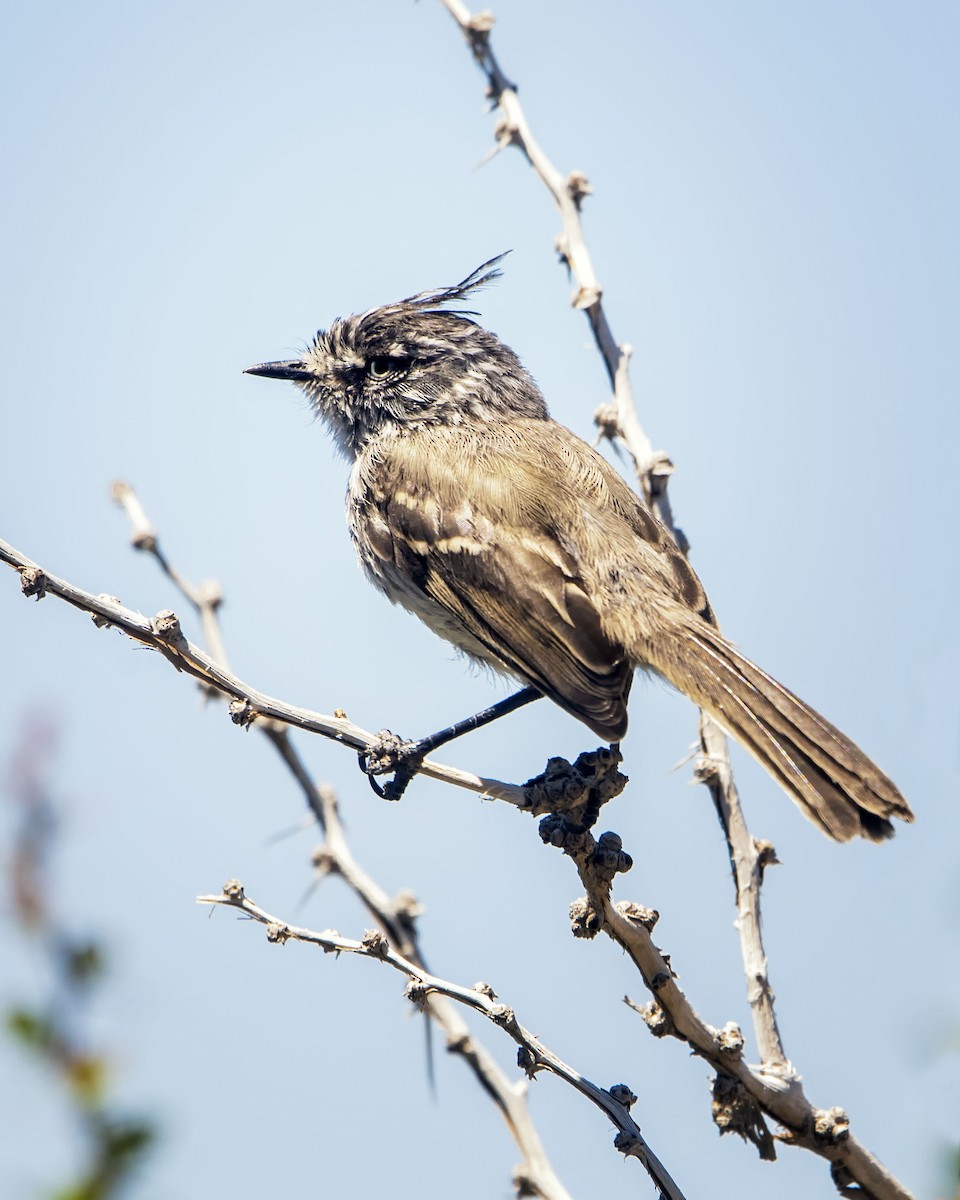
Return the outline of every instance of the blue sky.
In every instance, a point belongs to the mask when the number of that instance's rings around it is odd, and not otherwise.
[[[498,4],[495,44],[541,142],[560,170],[583,169],[595,187],[584,220],[615,336],[634,345],[633,385],[649,435],[675,459],[672,501],[725,632],[876,756],[914,806],[918,822],[886,846],[827,844],[753,764],[736,759],[749,820],[784,860],[765,886],[765,929],[785,1043],[815,1103],[848,1109],[857,1135],[921,1196],[942,1189],[941,1158],[960,1124],[957,1082],[958,764],[956,595],[958,239],[958,9],[947,3],[538,5]],[[481,297],[482,316],[533,370],[557,418],[587,437],[606,379],[552,249],[559,218],[531,170],[511,151],[476,170],[492,139],[480,77],[440,3],[124,5],[7,5],[0,56],[5,176],[0,316],[4,369],[0,534],[55,573],[148,613],[182,604],[148,562],[134,555],[107,488],[117,476],[133,482],[179,568],[225,586],[224,629],[235,670],[262,690],[327,713],[340,705],[361,725],[420,735],[484,705],[503,691],[364,584],[341,521],[345,468],[293,389],[241,375],[245,365],[291,354],[333,317],[453,281],[508,247],[505,278]],[[122,1099],[155,1114],[165,1134],[138,1194],[305,1195],[314,1188],[395,1193],[423,1194],[506,1195],[516,1152],[458,1062],[440,1056],[436,1102],[424,1076],[420,1025],[409,1018],[396,980],[363,963],[268,946],[253,928],[196,910],[192,898],[238,875],[262,905],[300,923],[358,935],[367,920],[331,880],[306,900],[312,834],[272,841],[302,816],[298,795],[256,736],[243,737],[159,660],[54,601],[24,603],[12,574],[0,578],[0,763],[10,758],[26,713],[53,713],[63,739],[54,777],[66,811],[56,887],[71,920],[108,940],[114,970],[95,1030],[117,1054]],[[641,1128],[688,1194],[800,1197],[833,1193],[822,1161],[788,1151],[771,1167],[709,1125],[708,1073],[676,1045],[656,1043],[619,999],[642,990],[613,944],[572,942],[565,911],[578,892],[573,871],[518,814],[421,780],[397,807],[377,801],[337,746],[301,741],[313,771],[339,789],[356,853],[388,890],[413,887],[427,908],[421,931],[432,968],[464,984],[486,978],[554,1050],[600,1084],[631,1083]],[[657,937],[706,1020],[748,1022],[724,849],[706,796],[680,767],[695,733],[694,710],[662,685],[636,687],[625,753],[632,786],[605,815],[637,862],[616,893],[661,911]],[[0,1044],[0,1187],[31,1196],[68,1169],[76,1148],[45,1084],[9,1045]],[[542,1076],[532,1106],[557,1170],[573,1194],[635,1194],[648,1186],[612,1151],[605,1121]],[[542,703],[449,749],[443,760],[518,781],[592,744],[588,732]],[[7,923],[0,1003],[36,993],[42,980]],[[480,1028],[505,1065],[514,1051]]]

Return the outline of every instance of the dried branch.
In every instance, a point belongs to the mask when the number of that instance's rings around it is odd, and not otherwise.
[[[601,290],[586,245],[580,218],[580,202],[590,190],[582,173],[574,172],[564,180],[533,137],[515,90],[501,68],[491,47],[492,14],[471,14],[459,0],[441,0],[463,30],[474,57],[487,78],[490,94],[502,114],[495,131],[498,148],[511,143],[519,148],[549,190],[562,214],[564,231],[558,243],[563,258],[579,284],[573,305],[585,308],[614,391],[614,405],[601,408],[596,417],[602,435],[624,446],[632,461],[646,499],[685,551],[688,543],[674,523],[666,487],[674,466],[665,453],[656,452],[638,417],[629,380],[630,347],[617,345],[602,307]],[[707,714],[700,713],[701,756],[697,768],[698,777],[708,785],[727,841],[736,890],[737,924],[755,1034],[762,1061],[782,1072],[791,1070],[780,1038],[762,938],[760,907],[761,864],[758,850],[746,824],[735,785],[725,734]],[[777,862],[771,848],[764,862]]]
[[[151,619],[125,607],[114,597],[92,594],[47,572],[4,541],[0,540],[0,559],[20,573],[23,594],[39,599],[51,594],[90,614],[98,627],[114,626],[138,642],[160,652],[176,669],[196,678],[205,686],[236,701],[230,707],[231,720],[246,729],[259,718],[268,718],[324,737],[358,751],[371,751],[383,744],[381,735],[373,734],[351,723],[345,716],[329,716],[282,702],[253,689],[184,637],[176,614],[166,609]],[[528,809],[525,787],[473,774],[426,759],[419,768],[420,773],[463,789]]]
[[[701,711],[699,730],[701,742],[701,753],[696,768],[697,777],[708,787],[725,834],[732,871],[736,885],[737,925],[752,1021],[760,1058],[766,1068],[787,1077],[796,1074],[792,1065],[786,1058],[776,1018],[774,993],[770,981],[761,928],[760,893],[765,867],[779,863],[772,843],[755,839],[748,830],[733,775],[726,736],[711,717]]]
[[[631,434],[628,444],[646,500],[655,507],[667,527],[673,529],[666,497],[666,482],[673,466],[662,452],[654,452],[636,418],[627,368],[632,349],[616,343],[602,303],[602,290],[586,244],[579,212],[583,199],[593,191],[584,173],[575,170],[565,177],[552,163],[533,136],[514,86],[503,71],[493,51],[490,36],[495,20],[490,12],[472,14],[460,0],[441,0],[463,31],[474,58],[487,79],[489,96],[501,113],[495,128],[496,152],[512,144],[518,148],[547,187],[561,213],[563,229],[554,245],[578,285],[571,304],[585,312],[615,395],[617,427]]]
[[[391,899],[356,861],[347,843],[333,789],[313,782],[307,774],[286,729],[277,726],[264,730],[301,785],[308,803],[325,832],[325,842],[313,853],[314,866],[320,875],[337,874],[360,899],[397,952],[419,968],[426,969],[416,927],[419,905],[408,891]],[[568,1193],[553,1171],[532,1120],[526,1100],[526,1084],[509,1080],[484,1045],[471,1035],[469,1028],[450,1001],[438,994],[428,994],[423,1009],[442,1030],[448,1052],[461,1056],[487,1095],[494,1101],[523,1157],[523,1164],[514,1171],[514,1185],[518,1195],[536,1195],[548,1200],[569,1200]]]
[[[197,897],[199,903],[232,907],[266,926],[268,940],[282,944],[291,939],[319,946],[327,953],[347,953],[382,962],[405,975],[409,981],[405,994],[420,1007],[431,993],[443,996],[478,1012],[511,1037],[519,1047],[518,1060],[529,1078],[544,1070],[562,1079],[602,1111],[618,1130],[614,1147],[627,1157],[638,1158],[663,1196],[682,1200],[682,1194],[668,1173],[647,1145],[628,1110],[637,1099],[626,1085],[620,1084],[608,1089],[597,1086],[559,1058],[518,1021],[513,1008],[499,1002],[489,985],[478,984],[470,988],[444,980],[428,972],[393,949],[380,931],[369,931],[361,941],[344,938],[332,931],[316,932],[288,924],[271,915],[246,897],[238,881],[228,881],[221,894]]]
[[[818,1109],[807,1099],[799,1078],[789,1064],[752,1066],[743,1060],[743,1036],[732,1022],[719,1031],[702,1020],[681,989],[668,959],[650,937],[658,915],[631,902],[613,903],[610,892],[614,876],[629,867],[629,855],[625,855],[616,835],[606,834],[596,841],[588,831],[565,831],[555,817],[541,822],[541,836],[574,859],[587,896],[571,908],[574,936],[591,937],[602,931],[619,944],[633,961],[654,999],[640,1011],[654,1036],[673,1036],[687,1043],[694,1053],[708,1061],[719,1074],[714,1096],[714,1118],[724,1132],[735,1131],[757,1143],[762,1157],[774,1158],[774,1142],[763,1121],[764,1114],[776,1120],[784,1129],[775,1136],[782,1143],[803,1147],[829,1160],[837,1186],[856,1183],[861,1194],[880,1200],[910,1200],[910,1194],[852,1134],[842,1108]],[[718,1099],[718,1086],[726,1095]]]
[[[574,172],[564,180],[534,138],[515,91],[496,59],[489,39],[495,18],[489,13],[473,14],[458,0],[441,0],[463,30],[475,60],[486,75],[490,95],[502,114],[495,131],[498,149],[511,143],[519,148],[549,190],[562,214],[563,232],[557,246],[579,286],[573,299],[574,307],[585,307],[614,392],[614,405],[602,407],[595,416],[602,435],[624,447],[632,461],[645,497],[685,552],[688,543],[674,523],[666,487],[674,466],[666,454],[655,450],[637,415],[629,379],[630,346],[616,344],[602,305],[602,292],[588,252],[580,218],[581,200],[590,190],[582,173]],[[709,788],[727,840],[735,885],[741,950],[758,1047],[763,1061],[782,1071],[789,1066],[778,1031],[761,932],[760,905],[761,868],[758,851],[746,825],[735,786],[725,734],[708,715],[700,713],[701,756],[696,774]],[[764,862],[777,862],[771,848]]]
[[[133,488],[124,481],[115,481],[111,487],[111,496],[127,514],[133,527],[131,543],[135,549],[151,554],[164,573],[192,605],[200,618],[204,639],[210,655],[222,668],[230,669],[218,617],[219,608],[224,600],[219,584],[211,580],[205,581],[198,586],[191,585],[170,563],[160,549],[159,540]]]
[[[741,808],[724,733],[708,715],[701,712],[697,777],[708,786],[725,834],[736,891],[737,923],[748,996],[762,1066],[755,1071],[740,1064],[743,1086],[763,1108],[795,1133],[785,1140],[806,1145],[843,1166],[852,1179],[877,1196],[906,1196],[906,1192],[863,1147],[851,1139],[845,1122],[826,1123],[827,1135],[820,1133],[823,1116],[806,1101],[797,1074],[785,1054],[779,1032],[761,932],[760,891],[765,866],[778,862],[772,845],[752,838]],[[602,291],[587,249],[580,218],[581,201],[591,190],[584,174],[575,171],[565,178],[550,161],[533,136],[514,88],[491,49],[492,13],[472,14],[460,0],[441,0],[463,31],[472,54],[487,80],[489,96],[501,113],[495,128],[496,151],[513,144],[520,150],[553,196],[564,224],[556,246],[578,285],[572,304],[585,310],[614,392],[614,405],[601,408],[595,416],[602,435],[623,446],[633,462],[644,497],[686,553],[687,540],[674,523],[666,487],[674,466],[664,452],[655,452],[637,414],[629,381],[630,346],[616,344],[602,305]],[[721,1071],[729,1048],[695,1016],[644,930],[645,954],[633,959],[677,1030]],[[605,930],[631,952],[624,939],[625,921],[610,919],[609,878],[602,898],[592,897]],[[829,1141],[838,1128],[843,1131],[834,1144]],[[845,1186],[845,1176],[835,1176],[838,1187]],[[773,1149],[763,1141],[761,1154]]]
[[[314,781],[292,741],[287,727],[276,721],[261,721],[256,725],[271,743],[296,781],[311,812],[325,836],[323,844],[313,852],[313,863],[318,876],[338,875],[359,898],[397,952],[420,968],[426,969],[415,921],[420,909],[412,893],[404,892],[392,900],[358,863],[351,852],[339,814],[339,807],[333,789]],[[484,1091],[497,1106],[524,1160],[514,1172],[513,1183],[517,1195],[539,1196],[544,1200],[570,1200],[569,1195],[553,1170],[534,1125],[526,1101],[526,1083],[511,1081],[484,1046],[473,1036],[452,1002],[437,994],[427,995],[423,1010],[442,1029],[448,1051],[462,1057]],[[133,525],[132,544],[136,549],[150,554],[198,614],[214,656],[225,666],[225,646],[218,615],[223,593],[216,583],[208,582],[196,587],[171,565],[160,549],[158,539],[132,486],[121,482],[113,484],[112,495],[126,511]]]

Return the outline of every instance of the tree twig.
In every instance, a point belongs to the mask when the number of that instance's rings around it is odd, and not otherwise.
[[[521,151],[549,191],[561,213],[564,230],[557,241],[558,251],[579,285],[572,303],[586,312],[614,392],[614,405],[601,408],[595,416],[602,435],[623,444],[632,460],[643,494],[686,553],[687,540],[674,522],[666,487],[674,466],[666,454],[655,451],[637,415],[629,380],[630,347],[617,345],[602,306],[602,290],[586,246],[580,215],[581,201],[592,190],[582,172],[576,171],[565,177],[556,169],[532,134],[513,85],[496,58],[490,40],[495,18],[488,12],[473,14],[461,0],[440,0],[461,27],[474,59],[486,77],[489,96],[501,113],[495,129],[496,150],[513,144]],[[767,1076],[777,1084],[756,1101],[790,1129],[807,1131],[786,1139],[824,1153],[824,1138],[815,1133],[824,1123],[803,1095],[797,1076],[784,1051],[777,1023],[761,929],[760,892],[764,867],[778,861],[772,845],[754,840],[746,825],[732,771],[727,740],[721,728],[706,714],[701,712],[697,776],[708,786],[725,834],[736,891],[737,924],[749,1000],[761,1067],[748,1073],[753,1084]],[[863,1186],[878,1196],[907,1196],[906,1192],[865,1149],[851,1139],[844,1119],[826,1127],[842,1130],[843,1155],[825,1154]],[[690,1024],[697,1037],[690,1043],[708,1058],[708,1042],[716,1052],[721,1047],[699,1020]],[[623,922],[605,919],[611,908],[608,893],[602,907],[605,929],[622,944]],[[636,961],[655,996],[663,968],[650,960],[646,970]],[[723,1059],[715,1053],[711,1060],[720,1071]],[[785,1106],[777,1097],[778,1093],[791,1099]],[[673,1004],[664,1004],[674,1019]]]
[[[151,619],[125,607],[114,597],[90,593],[46,571],[4,541],[0,540],[0,559],[19,572],[24,593],[38,599],[51,594],[90,614],[99,627],[114,626],[138,642],[160,652],[176,669],[197,678],[203,684],[233,699],[231,719],[246,728],[259,718],[268,718],[314,733],[358,751],[370,751],[381,744],[381,738],[353,724],[346,717],[330,716],[274,699],[249,686],[184,637],[175,613],[165,609]],[[474,774],[427,759],[420,765],[419,773],[469,791],[510,803],[522,809],[527,808],[525,787]]]
[[[517,145],[551,193],[561,213],[564,229],[557,246],[579,286],[572,303],[586,310],[614,392],[614,405],[602,407],[595,417],[603,435],[623,446],[629,454],[645,497],[684,551],[688,548],[684,535],[674,522],[666,485],[674,466],[665,452],[655,450],[638,417],[629,380],[630,346],[616,344],[602,305],[602,291],[589,255],[580,218],[580,202],[591,191],[581,171],[564,178],[534,138],[515,90],[495,56],[490,40],[494,21],[491,13],[471,14],[461,0],[441,0],[462,29],[476,62],[486,76],[490,95],[502,114],[495,131],[498,146]],[[784,1071],[789,1064],[779,1036],[761,931],[759,856],[743,814],[735,784],[725,734],[707,714],[700,713],[701,755],[697,770],[698,777],[708,784],[728,845],[736,893],[741,954],[747,978],[747,991],[761,1060]],[[771,847],[765,862],[777,862]]]
[[[293,776],[325,838],[312,857],[317,876],[338,875],[359,898],[397,952],[420,968],[426,969],[415,922],[420,908],[411,893],[405,891],[392,900],[355,859],[347,841],[333,788],[315,782],[294,745],[286,726],[274,720],[256,723]],[[460,1057],[498,1109],[524,1160],[512,1173],[516,1195],[538,1196],[543,1200],[571,1200],[568,1193],[554,1171],[533,1122],[526,1099],[527,1083],[511,1081],[479,1040],[472,1036],[468,1026],[449,999],[432,992],[424,999],[424,1010],[443,1032],[448,1051]],[[158,538],[132,486],[120,481],[112,486],[112,496],[125,510],[133,526],[131,541],[135,548],[150,555],[199,615],[212,655],[226,666],[226,650],[218,615],[223,593],[218,584],[209,581],[194,587],[161,552]]]
[[[437,977],[395,951],[380,931],[368,932],[361,941],[345,938],[332,931],[317,932],[288,924],[271,915],[246,897],[238,880],[226,883],[221,894],[198,897],[198,903],[232,907],[267,927],[268,940],[281,944],[291,939],[318,946],[327,953],[347,953],[382,962],[406,976],[409,981],[405,994],[419,1006],[429,994],[439,994],[481,1014],[512,1038],[519,1048],[518,1060],[530,1079],[541,1071],[547,1071],[563,1080],[601,1110],[618,1130],[614,1147],[626,1156],[638,1158],[663,1196],[673,1200],[683,1200],[680,1190],[645,1141],[629,1110],[636,1098],[626,1085],[620,1084],[606,1090],[593,1083],[558,1057],[519,1022],[513,1009],[500,1002],[488,984],[478,984],[470,988]]]
[[[602,302],[603,291],[587,247],[580,216],[581,201],[593,191],[585,175],[577,170],[564,177],[543,151],[532,132],[514,86],[501,67],[490,42],[495,17],[489,12],[473,13],[459,0],[441,0],[462,30],[475,60],[486,77],[490,97],[501,113],[495,129],[496,152],[512,144],[518,148],[546,186],[560,211],[563,228],[554,245],[578,285],[571,304],[585,312],[616,398],[618,423],[633,434],[628,444],[644,494],[670,529],[674,528],[666,504],[665,479],[673,469],[665,455],[654,451],[636,419],[628,372],[631,349],[616,342]]]
[[[608,833],[595,842],[589,831],[544,836],[547,821],[541,823],[541,836],[574,859],[587,897],[571,909],[575,935],[590,938],[602,931],[620,945],[637,967],[654,1000],[639,1010],[654,1036],[676,1036],[718,1071],[718,1083],[730,1082],[723,1100],[714,1099],[714,1118],[724,1131],[735,1131],[755,1142],[763,1157],[774,1158],[772,1139],[761,1120],[764,1113],[784,1127],[776,1136],[780,1142],[805,1148],[829,1160],[838,1187],[853,1183],[874,1200],[910,1200],[910,1193],[850,1131],[848,1118],[841,1108],[820,1109],[808,1100],[798,1075],[786,1064],[749,1065],[743,1058],[743,1036],[732,1022],[719,1031],[703,1021],[681,989],[669,961],[650,936],[658,915],[631,902],[613,903],[610,892],[614,875],[623,869],[616,860],[624,855],[618,839],[611,846]]]

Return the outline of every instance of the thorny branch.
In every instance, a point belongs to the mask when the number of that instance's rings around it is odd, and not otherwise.
[[[381,745],[382,738],[351,723],[345,716],[330,716],[284,703],[255,690],[184,637],[176,614],[166,609],[151,619],[123,606],[115,597],[92,594],[46,571],[4,541],[0,540],[0,559],[19,572],[23,592],[38,599],[51,594],[90,614],[98,627],[114,626],[138,642],[160,652],[176,669],[197,678],[201,684],[234,700],[229,712],[234,723],[247,728],[257,719],[268,718],[328,738],[358,751],[369,751]],[[525,788],[439,764],[428,759],[420,766],[420,773],[470,791],[511,803],[520,808],[527,808]]]
[[[441,979],[392,949],[383,934],[377,931],[368,932],[361,941],[344,938],[332,931],[318,933],[280,921],[247,898],[238,881],[228,881],[221,894],[198,897],[198,903],[223,905],[237,909],[267,927],[267,939],[281,944],[291,939],[319,946],[327,953],[347,953],[377,960],[404,974],[409,981],[405,994],[419,1006],[432,994],[443,996],[478,1012],[507,1033],[519,1046],[518,1061],[530,1079],[543,1069],[562,1079],[603,1111],[618,1130],[614,1145],[626,1157],[638,1157],[663,1196],[671,1200],[682,1200],[682,1195],[669,1174],[646,1144],[628,1110],[637,1099],[626,1085],[620,1084],[608,1089],[598,1087],[556,1056],[536,1037],[519,1022],[513,1009],[499,1002],[489,985],[478,984],[470,988]]]
[[[595,841],[589,832],[564,830],[562,820],[547,817],[541,824],[541,837],[574,859],[587,896],[571,908],[574,936],[591,937],[602,931],[616,941],[632,960],[655,999],[639,1010],[655,1037],[672,1036],[686,1042],[694,1053],[708,1061],[719,1073],[714,1088],[714,1120],[724,1132],[738,1132],[756,1144],[763,1158],[773,1158],[774,1141],[763,1120],[764,1113],[784,1127],[775,1136],[778,1141],[806,1148],[830,1161],[833,1179],[842,1194],[886,1200],[910,1200],[910,1194],[850,1132],[848,1119],[842,1108],[818,1109],[808,1100],[798,1077],[765,1064],[754,1067],[743,1060],[743,1036],[732,1022],[719,1031],[702,1020],[680,988],[669,960],[650,938],[658,915],[631,902],[612,903],[610,892],[614,875],[630,867],[615,835],[605,834]],[[846,1190],[853,1183],[859,1191]]]
[[[667,483],[673,466],[666,454],[653,452],[651,443],[638,418],[629,381],[630,347],[616,344],[602,305],[602,292],[587,249],[580,216],[581,201],[591,191],[583,174],[577,171],[565,179],[547,157],[530,130],[515,90],[500,66],[491,46],[492,14],[471,14],[459,0],[442,0],[462,28],[474,57],[486,76],[491,96],[502,114],[495,131],[498,149],[510,143],[518,147],[549,190],[562,214],[564,230],[557,243],[561,256],[579,284],[573,306],[585,308],[614,391],[614,406],[601,409],[596,416],[603,435],[627,447],[646,498],[683,548],[687,541],[674,524],[667,496]],[[697,774],[708,786],[727,839],[736,889],[741,948],[758,1046],[763,1062],[789,1073],[790,1067],[779,1036],[762,942],[760,912],[761,855],[746,826],[734,781],[724,734],[708,715],[700,714],[701,759]],[[764,861],[777,861],[772,850]]]
[[[496,153],[512,144],[518,148],[549,190],[561,214],[564,229],[556,240],[556,249],[578,285],[571,303],[586,314],[614,392],[615,410],[602,409],[601,429],[612,439],[619,436],[631,456],[645,496],[670,530],[674,528],[665,484],[674,468],[667,455],[654,450],[636,416],[628,374],[631,347],[619,345],[614,337],[602,303],[602,289],[587,248],[580,217],[581,201],[593,191],[585,175],[577,170],[564,177],[545,154],[532,133],[514,86],[501,68],[490,42],[495,17],[489,12],[472,14],[460,0],[441,0],[465,34],[471,53],[488,80],[488,95],[501,113],[495,128]]]
[[[730,817],[739,807],[718,729],[702,729],[703,758],[699,773],[709,784],[725,825],[737,878],[741,935],[757,986],[751,997],[755,1022],[767,1020],[767,1029],[756,1031],[765,1062],[751,1069],[742,1061],[742,1040],[731,1026],[717,1032],[700,1020],[676,985],[667,960],[653,944],[639,909],[632,905],[612,906],[609,877],[596,878],[593,849],[585,853],[563,846],[575,858],[587,892],[582,914],[585,936],[603,929],[623,946],[638,967],[656,999],[644,1012],[653,1031],[682,1037],[760,1108],[785,1125],[782,1139],[806,1146],[831,1159],[838,1188],[857,1183],[860,1193],[880,1197],[907,1197],[907,1193],[851,1136],[842,1110],[816,1110],[810,1105],[779,1047],[759,930],[758,887],[764,863],[774,861],[771,848],[754,845],[741,820]],[[548,185],[564,216],[565,234],[558,249],[579,283],[575,303],[586,311],[615,389],[616,411],[600,414],[601,430],[627,444],[637,465],[643,489],[663,520],[673,529],[664,489],[671,467],[666,456],[653,454],[633,409],[627,374],[629,349],[615,344],[601,305],[601,293],[584,246],[578,207],[589,186],[581,175],[561,180],[530,136],[514,90],[503,75],[488,45],[492,17],[471,15],[458,0],[442,0],[464,30],[508,124],[498,129],[498,147],[517,143]],[[108,597],[97,597],[45,573],[34,563],[0,541],[0,558],[18,570],[26,593],[40,597],[47,591],[92,614],[98,624],[113,624],[137,640],[162,652],[175,666],[240,703],[232,706],[237,723],[247,724],[260,715],[330,737],[356,749],[370,749],[379,739],[340,717],[330,717],[285,705],[255,692],[186,641],[172,612],[148,620]],[[526,789],[426,762],[423,773],[525,807]]]
[[[23,594],[39,599],[52,594],[90,615],[98,628],[114,626],[137,642],[159,651],[176,669],[197,679],[203,686],[232,699],[229,709],[232,722],[246,729],[265,719],[314,733],[358,751],[381,750],[385,734],[372,734],[351,723],[341,712],[331,716],[300,708],[263,694],[238,678],[185,637],[175,612],[164,610],[151,619],[124,607],[114,596],[92,594],[46,571],[4,541],[0,540],[0,562],[5,562],[19,572]],[[572,811],[584,807],[599,812],[599,805],[622,791],[628,780],[618,772],[619,753],[607,748],[581,754],[572,765],[561,758],[550,759],[547,771],[521,785],[479,776],[426,759],[418,766],[418,773],[509,804],[534,817],[553,811]]]
[[[581,201],[591,191],[582,173],[576,171],[564,179],[533,137],[514,88],[501,68],[491,46],[492,14],[471,14],[459,0],[442,0],[463,30],[475,59],[486,76],[490,95],[502,114],[495,131],[498,149],[511,143],[519,148],[549,190],[561,212],[564,228],[557,247],[579,286],[573,299],[574,307],[585,307],[614,392],[614,406],[601,408],[596,417],[602,435],[623,445],[630,455],[645,496],[684,550],[687,541],[675,525],[667,496],[667,483],[673,466],[666,454],[656,452],[638,417],[629,380],[630,347],[617,345],[602,306],[602,291],[588,253],[580,217]],[[733,778],[725,736],[709,716],[701,713],[699,778],[708,785],[727,839],[737,892],[738,926],[756,1037],[763,1062],[789,1072],[790,1068],[779,1037],[761,937],[759,885],[762,874],[760,853],[747,829]],[[777,861],[772,851],[765,860],[768,864]]]
[[[700,1019],[678,986],[668,961],[650,938],[652,923],[645,911],[631,903],[614,906],[609,896],[613,876],[631,866],[615,835],[602,835],[597,841],[576,822],[579,811],[595,809],[623,786],[614,761],[570,765],[554,759],[544,774],[521,791],[528,813],[553,813],[568,806],[574,821],[552,814],[541,823],[541,836],[574,858],[588,896],[574,910],[575,933],[590,937],[603,930],[624,948],[656,999],[643,1012],[654,1034],[678,1036],[739,1088],[730,1100],[713,1102],[716,1114],[746,1136],[746,1124],[760,1125],[760,1110],[785,1126],[779,1140],[807,1147],[830,1160],[839,1186],[855,1181],[866,1195],[881,1200],[909,1200],[909,1194],[850,1133],[847,1118],[841,1109],[816,1110],[805,1097],[799,1081],[765,1065],[751,1067],[742,1060],[742,1038],[733,1026],[717,1031]],[[45,590],[94,615],[98,624],[116,624],[136,640],[169,652],[167,625],[158,634],[153,623],[109,598],[93,596],[44,572],[0,541],[0,558],[19,569],[27,594],[42,594]],[[263,713],[309,731],[325,733],[331,723],[355,728],[346,723],[275,702],[250,691],[184,640],[177,627],[176,653],[170,656],[175,665],[227,695],[245,697]]]
[[[337,874],[358,897],[396,951],[419,968],[427,969],[420,948],[416,920],[420,910],[415,898],[407,891],[391,899],[356,861],[349,846],[340,817],[336,796],[329,786],[317,784],[310,775],[285,726],[275,720],[257,723],[296,781],[313,816],[324,835],[324,843],[314,851],[313,862],[318,878]],[[432,992],[424,997],[423,1009],[443,1031],[448,1051],[463,1058],[485,1093],[493,1099],[523,1157],[523,1163],[514,1170],[513,1183],[517,1195],[539,1196],[544,1200],[571,1200],[554,1172],[533,1123],[526,1100],[527,1082],[512,1082],[479,1040],[475,1039],[454,1005],[441,995]],[[218,614],[222,593],[218,585],[209,581],[195,587],[174,569],[160,549],[158,539],[134,490],[124,482],[114,483],[111,495],[125,510],[133,525],[132,544],[136,549],[149,553],[197,612],[215,657],[226,666],[226,654]]]
[[[555,245],[578,285],[572,304],[585,310],[614,392],[614,404],[597,410],[596,421],[602,435],[625,447],[634,465],[644,496],[685,552],[689,545],[674,523],[666,488],[674,466],[665,452],[656,452],[637,415],[629,380],[630,346],[617,344],[602,306],[602,290],[587,249],[580,217],[581,202],[592,190],[582,171],[564,177],[548,158],[532,134],[513,84],[500,66],[490,42],[495,17],[489,12],[473,14],[461,0],[441,0],[464,34],[473,57],[487,79],[489,97],[500,113],[495,129],[495,153],[509,145],[516,145],[548,189],[561,213],[563,230]],[[733,775],[726,737],[711,717],[701,712],[699,730],[701,751],[696,774],[708,787],[725,834],[736,891],[737,922],[748,995],[761,1064],[752,1081],[778,1081],[771,1092],[767,1084],[752,1093],[763,1108],[793,1130],[818,1130],[823,1123],[803,1096],[798,1077],[782,1046],[761,932],[760,891],[765,867],[778,862],[773,846],[752,837],[746,825]],[[905,1192],[868,1152],[850,1138],[843,1121],[843,1167],[833,1153],[835,1183],[842,1191],[851,1180],[878,1196],[906,1196]],[[673,1019],[673,1008],[654,986],[663,973],[650,954],[649,932],[645,930],[647,968],[635,957],[646,982]],[[610,920],[609,883],[601,905],[597,900],[601,926],[627,949],[623,920]],[[803,1135],[785,1138],[824,1153],[824,1139]],[[687,1039],[702,1054],[707,1027],[701,1025]],[[769,1103],[776,1092],[791,1098],[789,1104]],[[761,1154],[768,1155],[773,1147],[761,1138]]]
[[[425,968],[415,921],[421,909],[410,892],[402,892],[392,900],[358,864],[347,843],[333,790],[325,785],[317,785],[309,778],[286,730],[274,727],[264,730],[297,779],[325,835],[325,842],[314,852],[313,861],[319,877],[335,873],[357,895],[397,952],[420,968]],[[525,1161],[514,1172],[513,1183],[518,1196],[535,1195],[547,1200],[569,1200],[568,1193],[555,1174],[532,1121],[526,1099],[526,1083],[510,1081],[483,1044],[471,1035],[469,1028],[449,999],[433,992],[424,998],[424,1010],[442,1031],[448,1052],[459,1055],[471,1070],[484,1092],[494,1101]]]

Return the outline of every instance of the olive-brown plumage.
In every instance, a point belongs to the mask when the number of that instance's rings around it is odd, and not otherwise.
[[[860,835],[877,841],[892,834],[891,817],[912,820],[912,812],[895,786],[849,739],[752,663],[720,634],[701,583],[667,531],[609,464],[587,444],[550,418],[538,388],[511,350],[463,313],[445,310],[495,275],[486,263],[457,287],[420,296],[333,323],[298,361],[255,366],[250,372],[294,380],[306,393],[352,463],[348,493],[348,522],[361,565],[378,588],[464,652],[537,688],[607,741],[617,742],[626,732],[628,695],[635,667],[653,670],[691,698],[754,755],[821,830],[840,841]]]

